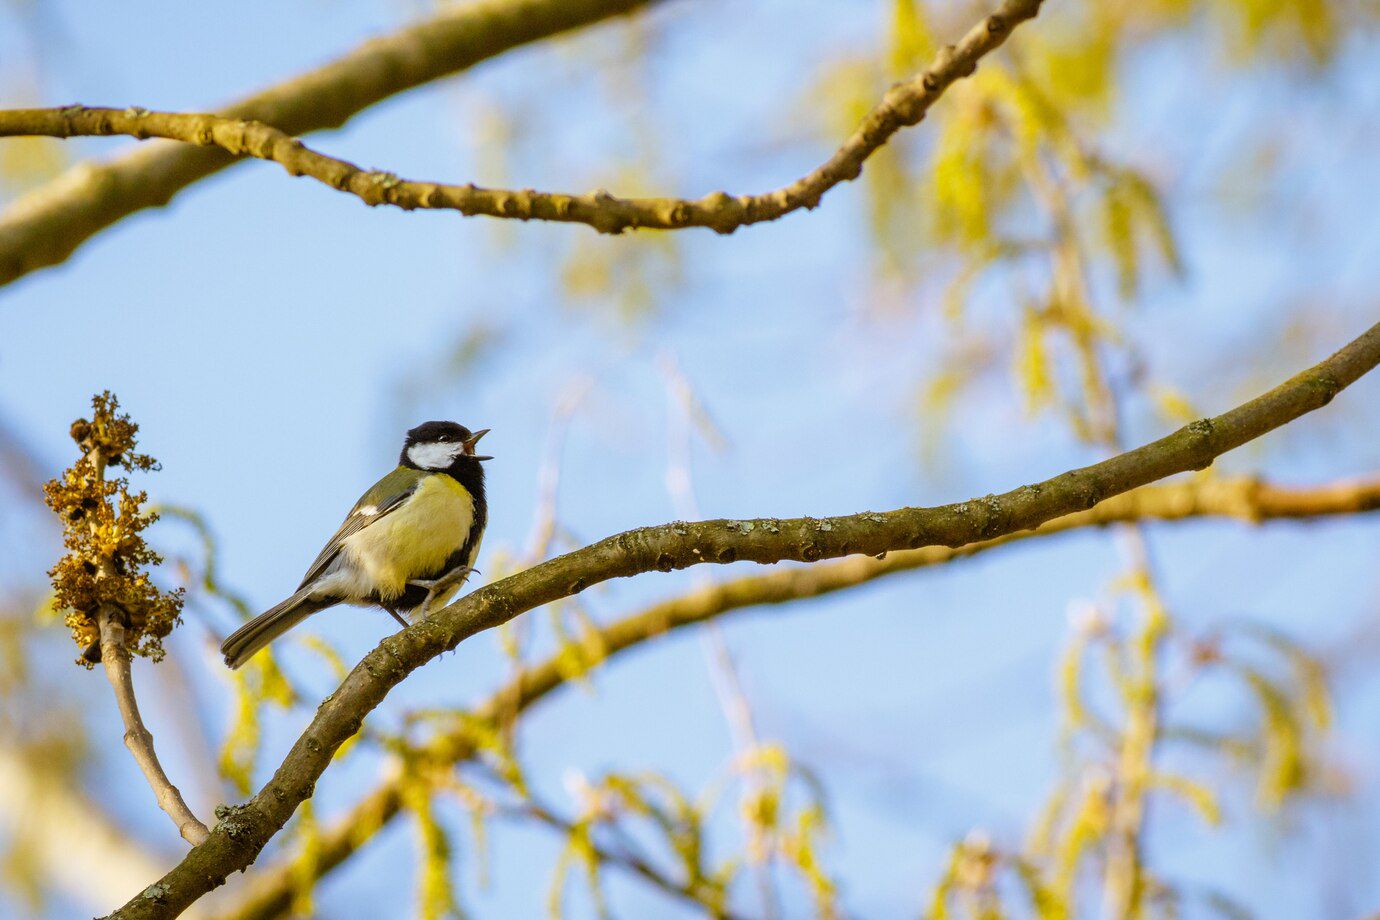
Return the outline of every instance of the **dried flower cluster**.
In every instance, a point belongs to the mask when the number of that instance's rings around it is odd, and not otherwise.
[[[159,661],[164,653],[161,641],[180,620],[183,591],[163,592],[152,583],[145,569],[162,561],[140,535],[158,516],[143,509],[147,493],[129,491],[127,477],[105,478],[107,466],[144,471],[158,469],[155,459],[134,451],[138,426],[119,410],[118,400],[108,390],[92,398],[93,418],[74,421],[70,432],[83,455],[58,478],[45,484],[45,501],[63,521],[66,553],[49,572],[55,592],[54,604],[66,612],[65,619],[78,646],[85,650],[79,662],[90,668],[99,658],[98,614],[104,605],[112,605],[124,613],[129,651]]]

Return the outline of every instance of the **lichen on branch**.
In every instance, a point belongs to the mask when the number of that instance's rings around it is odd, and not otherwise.
[[[83,654],[77,661],[90,669],[99,659],[99,614],[104,607],[118,608],[125,622],[128,651],[158,661],[164,656],[162,641],[180,621],[183,589],[165,592],[152,583],[147,570],[163,561],[144,540],[143,531],[158,519],[156,513],[144,510],[147,493],[130,491],[128,477],[105,478],[107,467],[146,472],[159,469],[156,459],[136,451],[138,425],[119,409],[118,399],[107,390],[92,398],[92,418],[75,420],[70,433],[83,455],[57,478],[44,485],[45,502],[63,520],[65,554],[49,572],[55,594],[54,605],[66,611],[65,621]]]

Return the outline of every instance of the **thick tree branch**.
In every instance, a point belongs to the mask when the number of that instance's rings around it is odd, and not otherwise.
[[[447,8],[433,16],[390,35],[366,42],[341,58],[228,106],[219,113],[228,118],[261,122],[293,135],[341,126],[359,112],[395,94],[460,71],[516,47],[650,5],[658,0],[486,0]],[[223,151],[159,145],[129,153],[105,163],[84,163],[16,201],[0,217],[0,286],[33,271],[66,260],[86,239],[139,210],[166,205],[181,189],[237,162]]]
[[[853,554],[873,555],[928,546],[958,547],[1034,528],[1059,516],[1093,507],[1105,499],[1180,472],[1206,468],[1219,456],[1330,402],[1337,393],[1380,363],[1379,323],[1332,356],[1268,392],[1215,418],[1198,420],[1161,439],[1090,466],[1005,493],[945,506],[862,513],[840,517],[679,522],[629,531],[553,559],[475,591],[383,641],[360,662],[325,701],[266,786],[244,805],[226,809],[210,837],[160,880],[111,916],[123,918],[173,918],[235,871],[247,868],[315,787],[340,745],[358,732],[366,715],[414,670],[476,633],[508,621],[524,612],[614,578],[705,563],[814,561]]]
[[[1057,518],[1036,529],[954,548],[935,546],[889,553],[883,560],[861,555],[813,566],[788,568],[709,585],[652,606],[600,628],[598,645],[605,651],[605,660],[665,634],[737,611],[801,600],[846,590],[892,575],[943,564],[1026,539],[1121,523],[1232,517],[1255,525],[1266,521],[1341,516],[1380,510],[1380,478],[1338,482],[1315,487],[1281,487],[1244,476],[1144,487],[1103,502],[1091,509]],[[402,782],[391,775],[321,835],[313,864],[318,879],[345,861],[402,811]],[[566,667],[558,654],[523,671],[473,711],[481,722],[514,717],[568,683]],[[283,915],[290,907],[297,868],[288,860],[259,875],[246,897],[220,920],[269,920]],[[470,737],[460,734],[442,736],[430,745],[431,755],[447,765],[464,762],[477,754]]]
[[[81,107],[0,111],[0,136],[37,135],[63,138],[86,135],[127,135],[139,138],[157,137],[219,148],[232,154],[279,162],[292,176],[306,176],[358,197],[371,206],[389,204],[404,209],[443,209],[473,215],[588,224],[601,232],[619,233],[630,228],[671,229],[706,226],[724,234],[743,226],[776,219],[801,208],[813,209],[828,190],[859,175],[865,161],[901,129],[917,124],[950,84],[972,73],[981,58],[1001,45],[1014,27],[1036,15],[1043,0],[1006,0],[954,46],[945,46],[927,70],[910,81],[893,86],[839,149],[821,166],[787,186],[766,193],[734,197],[719,191],[696,200],[673,198],[620,198],[601,190],[582,195],[520,190],[503,190],[400,179],[391,173],[367,170],[307,148],[287,130],[238,117]],[[6,279],[0,264],[0,284]]]

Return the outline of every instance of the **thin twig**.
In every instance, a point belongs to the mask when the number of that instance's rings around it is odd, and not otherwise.
[[[573,417],[593,385],[591,377],[582,375],[566,383],[552,411],[542,461],[538,474],[536,507],[523,553],[524,566],[535,565],[548,557],[559,529],[557,508],[564,450]]]
[[[560,532],[558,509],[561,475],[565,446],[574,415],[593,385],[592,378],[581,376],[566,383],[552,411],[537,481],[537,496],[531,526],[516,568],[527,568],[548,558]],[[509,625],[508,647],[510,651],[510,675],[519,675],[524,665],[524,658],[532,630],[531,620],[523,618]],[[513,719],[506,712],[498,721],[504,732],[511,730]]]
[[[1129,570],[1137,574],[1144,591],[1141,601],[1144,613],[1131,646],[1135,651],[1128,662],[1130,691],[1124,692],[1125,719],[1116,739],[1116,753],[1103,884],[1104,914],[1109,917],[1128,918],[1140,914],[1145,891],[1143,859],[1148,794],[1161,727],[1163,695],[1158,669],[1160,653],[1170,625],[1143,522],[1133,521],[1116,525],[1117,548]],[[1028,170],[1030,182],[1052,217],[1055,230],[1053,274],[1058,310],[1074,313],[1064,319],[1076,346],[1087,402],[1086,436],[1111,456],[1124,450],[1122,409],[1095,326],[1088,261],[1078,241],[1070,192],[1064,179],[1038,157],[1029,157]]]
[[[153,790],[159,807],[172,818],[183,838],[195,847],[209,837],[209,830],[190,810],[176,786],[170,781],[157,758],[152,735],[142,721],[132,683],[131,656],[125,638],[126,613],[112,604],[103,604],[97,613],[100,655],[107,678],[113,690],[125,729],[124,742]],[[104,479],[108,459],[100,449],[92,448],[86,457],[90,474],[97,481]],[[113,565],[108,558],[98,562],[99,577],[107,577],[113,574]]]
[[[294,176],[307,176],[340,191],[353,194],[370,206],[391,205],[405,210],[428,209],[455,210],[465,215],[586,224],[603,233],[617,234],[635,228],[668,230],[703,226],[724,234],[818,205],[825,192],[860,175],[864,163],[902,129],[916,125],[951,84],[973,73],[980,59],[1000,46],[1017,25],[1036,16],[1043,0],[1004,0],[997,10],[982,19],[955,45],[945,45],[925,72],[892,87],[837,150],[823,164],[789,185],[762,194],[733,196],[719,190],[696,200],[672,197],[639,198],[617,197],[602,189],[580,195],[540,191],[496,189],[401,179],[393,173],[362,169],[352,163],[314,151],[286,131],[262,122],[207,114],[155,112],[136,107],[123,109],[76,106],[0,112],[0,136],[42,136],[55,137],[125,135],[141,139],[155,137],[221,149],[234,155],[276,161]]]
[[[142,721],[133,688],[130,657],[124,638],[123,612],[112,605],[104,605],[99,614],[101,652],[105,672],[114,692],[125,728],[124,741],[154,792],[159,806],[175,822],[182,837],[194,846],[206,840],[209,835],[208,829],[190,810],[176,786],[170,781],[157,758],[152,735]]]
[[[614,850],[591,842],[591,848],[600,863],[620,868],[646,881],[669,895],[706,909],[718,920],[738,920],[737,915],[713,905],[693,883],[683,883],[664,874],[644,856],[627,850]],[[574,822],[558,814],[552,809],[529,796],[528,800],[516,805],[500,806],[498,815],[531,818],[569,837],[579,831]]]
[[[668,426],[668,461],[665,479],[677,515],[689,520],[698,520],[701,516],[694,486],[692,436],[697,428],[711,447],[722,448],[725,440],[711,419],[695,389],[671,352],[665,352],[659,362],[667,379],[669,421]],[[702,647],[716,697],[729,728],[735,753],[744,759],[760,746],[751,704],[740,679],[726,638],[715,620],[707,620],[701,630]],[[752,810],[741,809],[741,817],[751,844],[748,851],[753,881],[757,888],[764,920],[774,920],[781,915],[780,899],[775,882],[770,850],[761,845],[762,830],[751,817]],[[766,783],[761,768],[748,768],[744,776],[744,798],[754,800]],[[710,575],[702,569],[693,573],[692,584],[701,588],[710,582]]]

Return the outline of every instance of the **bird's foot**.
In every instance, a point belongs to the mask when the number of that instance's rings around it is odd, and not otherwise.
[[[475,569],[462,566],[454,569],[435,579],[427,580],[411,580],[407,584],[427,589],[427,596],[417,610],[419,619],[424,618],[432,612],[432,608],[438,599],[443,597],[456,587],[463,583]]]

